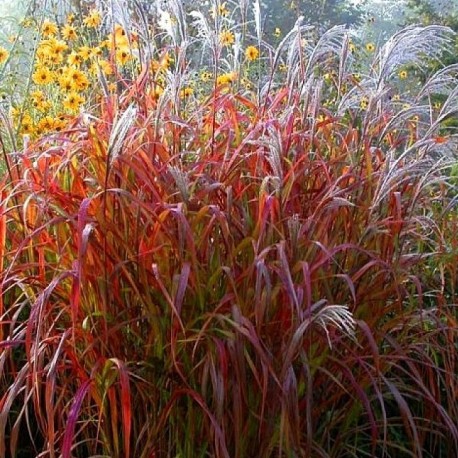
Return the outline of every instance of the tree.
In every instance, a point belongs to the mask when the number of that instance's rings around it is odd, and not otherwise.
[[[266,0],[264,3],[267,13],[267,28],[270,29],[277,27],[286,31],[291,29],[299,16],[304,16],[304,22],[317,26],[321,30],[326,29],[336,24],[356,25],[360,22],[364,13],[364,6],[367,0],[363,0],[357,3],[351,1],[339,0],[286,0],[282,1],[274,0]]]
[[[419,23],[424,25],[433,24],[438,24],[447,26],[458,33],[458,5],[455,0],[407,0],[407,8],[406,24]],[[442,65],[447,65],[458,62],[458,34],[455,38],[454,48],[451,53],[447,53],[443,55]]]

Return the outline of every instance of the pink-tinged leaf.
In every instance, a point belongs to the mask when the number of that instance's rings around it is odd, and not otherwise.
[[[72,458],[71,453],[74,435],[75,427],[79,417],[81,406],[86,395],[90,388],[92,383],[92,379],[87,379],[78,389],[74,397],[74,400],[69,413],[63,439],[62,454],[62,458]]]
[[[122,417],[123,425],[124,451],[126,457],[130,457],[130,446],[131,438],[132,418],[131,393],[128,371],[124,362],[116,358],[109,359],[117,366],[120,378],[121,394]]]
[[[177,292],[175,298],[175,307],[179,316],[181,316],[181,310],[183,302],[184,297],[188,283],[190,272],[190,265],[187,261],[183,266],[178,282],[178,287]]]
[[[395,384],[391,382],[384,376],[383,377],[384,383],[386,384],[393,396],[397,403],[407,432],[411,438],[411,443],[414,444],[415,450],[415,455],[418,457],[422,457],[423,455],[418,434],[417,428],[411,411],[407,402],[399,391]]]
[[[5,193],[3,190],[0,195],[1,202],[0,205],[0,272],[3,272],[4,264],[4,259],[6,244],[5,246],[6,238],[6,218],[5,197]],[[0,317],[3,317],[4,312],[3,297],[3,281],[0,284]],[[0,342],[4,341],[3,340],[3,326],[0,322]]]
[[[343,278],[346,282],[350,291],[350,292],[352,296],[353,302],[356,306],[356,294],[354,284],[349,275],[347,274],[337,274],[336,277],[341,278]]]
[[[297,315],[302,321],[303,315],[297,296],[292,279],[288,261],[286,255],[284,248],[286,242],[282,241],[281,243],[277,244],[277,250],[279,254],[280,262],[280,269],[278,270],[278,274],[283,283],[285,287],[290,300],[290,303],[293,304]]]

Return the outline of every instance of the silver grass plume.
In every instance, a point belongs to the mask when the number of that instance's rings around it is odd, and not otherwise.
[[[176,18],[177,24],[177,29],[180,35],[181,43],[188,41],[187,24],[185,14],[183,7],[183,2],[180,0],[169,0],[171,10],[173,14],[174,18]]]
[[[277,66],[279,62],[282,53],[285,47],[292,44],[296,40],[297,36],[306,31],[311,31],[314,27],[307,25],[303,26],[301,25],[305,17],[301,16],[297,20],[294,26],[285,36],[280,42],[277,47],[275,52],[272,66],[274,70]],[[294,47],[292,46],[289,47],[287,63],[290,69],[291,68],[291,64],[297,61],[297,53],[300,52],[300,48],[290,49]]]
[[[171,13],[167,10],[159,9],[158,27],[170,38],[175,46],[178,46],[178,28],[172,19]]]
[[[210,48],[215,54],[219,44],[218,37],[216,33],[211,27],[208,21],[206,16],[200,11],[195,10],[188,13],[193,19],[193,24],[197,30],[197,37],[201,39],[204,46]]]
[[[324,60],[328,58],[331,55],[341,57],[342,47],[342,43],[347,35],[349,33],[344,25],[338,25],[340,26],[335,26],[325,32],[320,38],[308,57],[308,60],[305,72],[305,78],[309,77],[313,72],[317,65],[322,65]]]
[[[434,73],[426,82],[419,92],[416,98],[418,100],[436,94],[449,95],[458,85],[458,63],[456,63],[443,68]]]
[[[376,56],[373,67],[376,75],[377,84],[377,88],[383,87],[384,83],[398,71],[401,66],[408,65],[413,65],[421,68],[424,63],[425,59],[435,59],[439,58],[443,51],[451,49],[453,31],[448,27],[437,25],[432,25],[424,27],[413,25],[407,27],[393,35],[384,45],[379,51]]]
[[[255,23],[256,34],[257,36],[258,46],[260,46],[262,38],[261,14],[261,8],[259,0],[254,0],[253,5],[253,11]]]
[[[110,136],[108,144],[108,156],[111,164],[116,159],[120,153],[128,132],[131,127],[136,119],[137,109],[135,105],[131,104],[124,112],[119,119],[115,119],[115,120]]]
[[[186,202],[189,200],[189,190],[190,184],[188,175],[178,167],[169,165],[168,168],[169,173],[171,174],[175,182],[183,200]]]

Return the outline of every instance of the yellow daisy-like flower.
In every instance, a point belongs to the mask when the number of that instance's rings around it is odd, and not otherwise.
[[[44,97],[44,93],[40,90],[35,90],[30,93],[31,98],[35,100],[43,100],[45,96]]]
[[[286,72],[288,68],[287,64],[283,63],[280,63],[278,68],[280,68],[278,69],[282,72]]]
[[[402,79],[406,79],[408,75],[408,74],[406,70],[401,70],[399,73],[399,78]]]
[[[67,63],[70,65],[74,66],[78,66],[82,64],[83,60],[82,56],[78,53],[76,51],[72,51],[68,56],[67,59]]]
[[[101,47],[99,46],[95,46],[97,47],[91,48],[90,58],[97,58],[102,56],[103,55],[103,51]]]
[[[279,38],[281,35],[281,29],[278,27],[276,27],[273,33],[274,37]]]
[[[230,72],[218,76],[217,79],[217,85],[229,84],[234,82],[236,78],[236,74],[234,72]]]
[[[71,13],[69,14],[68,14],[66,19],[67,23],[71,25],[72,24],[74,23],[75,18],[75,14]]]
[[[66,40],[71,41],[75,41],[78,37],[75,27],[69,23],[65,24],[61,31],[62,37]]]
[[[54,129],[56,132],[60,132],[61,131],[67,127],[67,121],[64,115],[60,115],[56,117],[55,117],[53,121],[54,123]]]
[[[0,64],[5,62],[8,58],[9,56],[9,52],[4,47],[0,47]]]
[[[252,83],[246,78],[242,78],[241,83],[246,90],[251,90],[252,88]]]
[[[97,61],[92,63],[90,70],[92,74],[97,75],[100,67],[100,71],[106,76],[112,75],[113,73],[113,69],[110,62],[104,59],[98,59]]]
[[[222,46],[228,46],[232,45],[235,41],[235,38],[234,33],[228,30],[224,30],[226,31],[221,32],[219,36],[219,40]]]
[[[34,21],[30,18],[24,18],[20,23],[21,26],[25,28],[30,28],[34,25]]]
[[[180,92],[180,98],[184,99],[194,94],[194,89],[190,87],[184,87]]]
[[[229,11],[226,6],[226,3],[228,2],[223,2],[223,3],[218,6],[220,7],[212,7],[212,10],[211,8],[210,13],[213,19],[217,16],[220,16],[225,17],[229,15]]]
[[[259,51],[257,47],[253,46],[248,46],[245,51],[245,58],[246,56],[247,60],[252,61],[256,60],[259,56]]]
[[[92,9],[89,14],[89,15],[84,18],[83,22],[87,27],[92,28],[96,28],[100,26],[101,22],[102,19],[101,14],[97,9]]]
[[[24,135],[32,135],[35,133],[35,129],[33,121],[30,115],[25,113],[23,117],[22,117],[20,129],[20,133]]]
[[[67,96],[63,101],[63,105],[65,109],[69,111],[74,112],[78,111],[80,107],[85,101],[84,97],[83,97],[79,94],[76,92],[72,92],[67,95]]]
[[[40,119],[40,120],[37,125],[37,130],[42,134],[47,133],[54,130],[54,120],[55,119],[50,116],[45,116],[44,118]]]
[[[207,82],[211,80],[213,76],[214,75],[210,72],[208,71],[204,71],[200,74],[200,78],[202,82]]]
[[[392,98],[392,101],[397,102],[399,102],[401,98],[399,94],[395,94]]]
[[[15,126],[17,126],[17,123],[19,119],[21,116],[21,111],[19,108],[15,107],[11,107],[10,110],[10,116],[12,119]]]
[[[364,110],[367,109],[369,102],[368,98],[367,97],[363,97],[360,101],[360,108]]]
[[[78,54],[82,59],[84,61],[88,60],[90,58],[92,51],[92,49],[88,46],[81,46],[78,51]]]
[[[116,61],[118,64],[122,66],[129,62],[132,58],[132,54],[130,52],[128,48],[121,48],[116,51]]]
[[[371,42],[366,44],[366,50],[371,53],[375,51],[375,47],[374,43]]]
[[[70,78],[62,76],[58,79],[59,85],[62,91],[68,93],[73,91],[75,86],[73,82]]]
[[[32,79],[36,85],[46,85],[52,83],[54,80],[54,75],[52,71],[48,68],[44,66],[39,66],[32,75]]]
[[[68,88],[68,82],[65,80],[69,80],[71,83],[71,89],[74,91],[82,91],[88,88],[89,84],[89,81],[85,73],[77,68],[71,67],[64,70],[62,75],[62,79],[64,80]],[[61,84],[60,81],[59,79],[59,84]]]
[[[45,19],[41,27],[41,32],[44,37],[49,37],[54,36],[57,34],[58,30],[57,24],[47,19]]]

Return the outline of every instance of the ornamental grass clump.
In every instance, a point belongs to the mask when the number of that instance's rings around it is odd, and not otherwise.
[[[17,152],[2,151],[7,170],[1,181],[0,424],[0,456],[203,457],[359,456],[448,457],[458,455],[457,263],[456,130],[446,122],[457,113],[456,65],[439,71],[410,94],[400,92],[399,70],[446,49],[453,32],[443,27],[408,27],[374,52],[372,65],[357,73],[348,31],[339,26],[318,37],[300,19],[275,49],[263,41],[261,28],[249,33],[253,11],[214,0],[211,12],[195,11],[188,17],[178,1],[152,18],[138,10],[138,72],[106,92],[107,77],[100,70],[90,86],[100,91],[87,111],[71,114],[60,132],[28,138]],[[249,90],[241,79],[253,77],[256,68],[266,70]],[[84,19],[85,27],[98,27],[95,11]],[[224,30],[233,30],[234,43],[220,42]],[[207,72],[205,80],[190,70],[198,62],[205,62],[198,72]],[[249,49],[257,49],[255,60],[245,56]],[[156,42],[148,41],[150,20]]]

